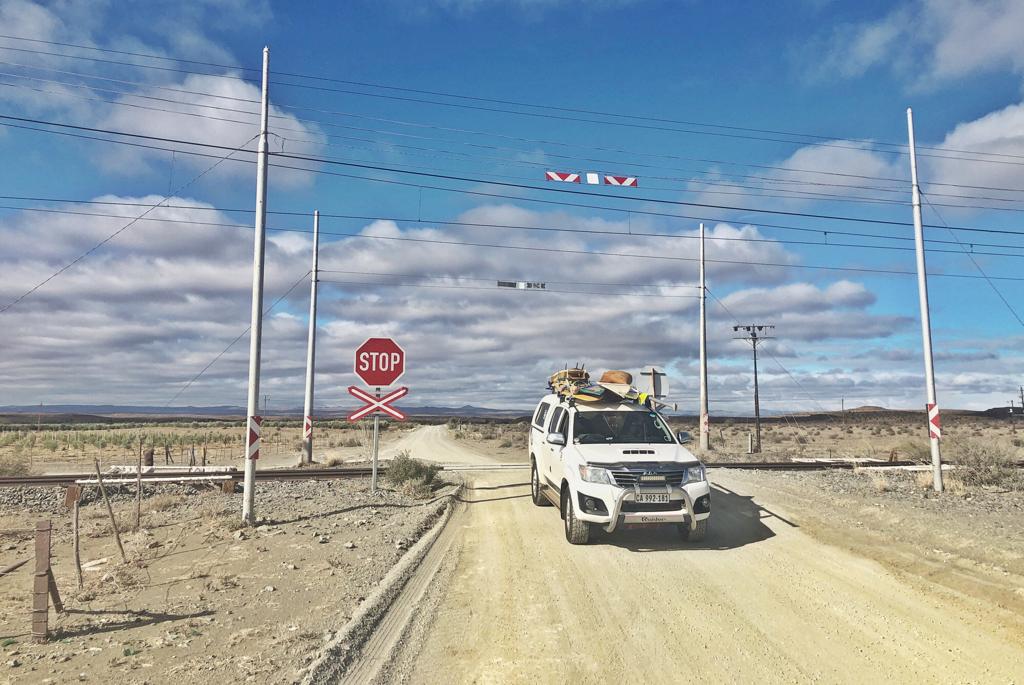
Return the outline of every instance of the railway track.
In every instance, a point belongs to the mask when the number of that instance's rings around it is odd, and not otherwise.
[[[767,462],[705,462],[708,469],[733,469],[781,471],[851,470],[856,469],[902,468],[928,465],[906,460],[900,461],[857,461]],[[342,467],[338,468],[316,468],[272,469],[256,471],[256,481],[269,481],[337,479],[370,477],[372,471],[370,467]],[[95,482],[95,474],[91,473],[0,477],[0,487],[49,487],[73,485],[77,482]],[[201,472],[181,470],[143,473],[142,481],[159,482],[242,479],[243,471]],[[519,468],[528,468],[528,464],[514,464],[476,465],[450,464],[442,466],[442,470],[453,471],[482,470],[505,470]],[[105,482],[108,478],[113,482],[134,481],[135,475],[123,473],[110,473],[104,475]],[[383,476],[387,467],[381,466],[377,472]],[[1017,467],[1024,468],[1024,462],[1016,462]]]
[[[256,480],[271,481],[334,479],[369,477],[373,470],[368,467],[343,467],[345,468],[293,469],[256,470]],[[0,487],[51,487],[72,485],[79,481],[95,482],[95,473],[82,473],[78,474],[53,474],[10,477],[0,477]],[[182,470],[178,471],[161,471],[142,474],[142,481],[166,482],[177,480],[218,480],[231,479],[242,480],[243,471],[230,471],[202,472]],[[135,474],[115,473],[104,474],[104,481],[136,480]],[[379,475],[385,474],[386,469],[382,467],[378,470]]]

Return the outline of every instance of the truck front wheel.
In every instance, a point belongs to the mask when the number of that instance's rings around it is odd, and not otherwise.
[[[565,535],[568,542],[575,545],[580,545],[585,544],[589,541],[591,526],[589,522],[579,520],[576,516],[570,489],[566,488],[562,497],[563,514],[565,529]]]

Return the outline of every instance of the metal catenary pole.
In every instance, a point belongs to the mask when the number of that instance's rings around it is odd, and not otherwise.
[[[761,427],[759,405],[759,391],[758,378],[757,355],[757,344],[758,342],[756,330],[751,331],[752,337],[753,359],[753,374],[754,396],[755,426],[756,435],[754,449],[754,453],[760,453],[762,449],[761,436]]]
[[[372,458],[371,494],[376,493],[377,489],[378,460],[379,448],[379,416],[375,411],[373,422],[373,435]],[[375,393],[376,398],[379,400],[381,396],[381,390],[378,386]]]
[[[302,462],[308,464],[313,464],[313,411],[314,389],[315,347],[317,308],[318,253],[319,213],[317,209],[314,213],[313,244],[313,260],[311,276],[311,283],[307,359],[305,386],[304,421],[303,451]]]
[[[261,417],[257,416],[258,411],[263,299],[265,235],[267,183],[268,130],[268,93],[269,47],[265,47],[263,53],[261,115],[257,162],[256,198],[250,345],[249,376],[247,406],[246,454],[244,477],[242,518],[246,523],[254,524],[256,520],[255,509],[255,479],[256,461],[259,455]]]
[[[699,317],[700,323],[699,327],[700,383],[700,404],[699,441],[700,449],[704,451],[710,450],[710,433],[708,403],[707,336],[706,325],[706,286],[705,255],[705,225],[700,222],[699,231],[699,268],[700,286]]]
[[[941,434],[938,425],[938,409],[935,386],[928,291],[927,284],[920,191],[918,179],[912,108],[907,108],[907,119],[912,187],[912,201],[916,254],[916,259],[925,369],[929,434],[933,476],[933,487],[936,492],[942,492],[943,488],[939,439]]]

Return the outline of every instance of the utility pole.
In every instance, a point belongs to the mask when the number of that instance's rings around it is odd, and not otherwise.
[[[306,464],[313,464],[313,441],[312,437],[314,386],[315,346],[317,306],[318,252],[319,214],[318,209],[314,212],[313,241],[313,260],[311,276],[311,285],[306,373],[305,386],[304,419],[303,449],[302,462]]]
[[[261,352],[265,246],[265,230],[268,162],[268,98],[269,46],[263,49],[261,113],[257,161],[256,198],[252,297],[246,443],[247,447],[245,461],[242,516],[244,523],[255,525],[255,481],[256,461],[259,456],[262,417],[257,415],[258,410]]]
[[[841,407],[842,419],[844,426],[846,422],[845,403],[845,397],[841,397]]]
[[[710,451],[710,433],[708,403],[708,386],[706,318],[706,281],[705,258],[705,227],[703,222],[699,224],[699,277],[700,281],[699,318],[699,343],[700,371],[699,446],[702,451]]]
[[[907,108],[908,141],[910,158],[912,189],[912,206],[915,236],[916,259],[926,381],[927,409],[934,491],[939,493],[943,490],[940,447],[941,427],[935,387],[928,293],[922,219],[921,201],[917,170],[916,153],[912,108]]]
[[[757,347],[760,342],[775,338],[767,333],[775,328],[774,325],[752,324],[750,325],[737,325],[733,327],[734,332],[744,331],[746,335],[734,337],[736,339],[745,340],[751,344],[753,352],[755,429],[756,435],[752,453],[761,453],[761,430],[759,406],[759,396],[757,362]]]

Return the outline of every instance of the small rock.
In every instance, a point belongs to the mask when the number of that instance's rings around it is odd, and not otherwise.
[[[276,591],[276,588],[272,585],[268,585],[264,587],[264,592],[272,592]]]
[[[243,540],[247,538],[245,531],[241,529],[234,532],[233,537],[237,540]]]
[[[329,536],[325,535],[320,535],[317,539],[318,543],[323,544],[328,543],[330,539]]]
[[[352,549],[356,548],[356,546],[354,542],[349,541],[345,543],[344,547],[347,549]]]
[[[14,668],[18,667],[22,664],[19,660],[15,659],[12,659],[7,662],[8,667]]]
[[[289,570],[297,570],[297,566],[293,564],[287,564],[286,567]]]

